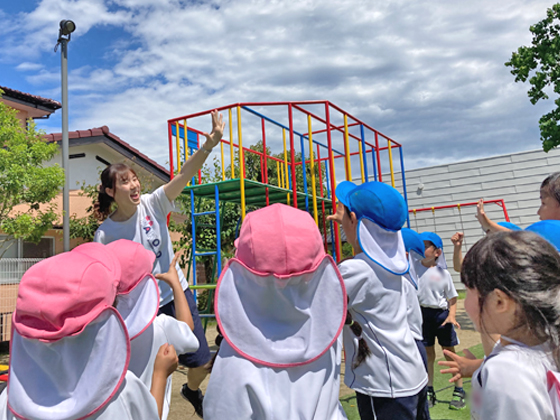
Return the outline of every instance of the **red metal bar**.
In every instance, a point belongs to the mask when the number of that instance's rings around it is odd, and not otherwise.
[[[170,123],[168,123],[168,129],[169,149],[169,154],[170,174],[170,179],[174,179],[174,175],[173,158],[174,160],[173,148],[172,127]]]
[[[328,147],[329,159],[331,178],[331,191],[333,214],[336,213],[336,193],[335,195],[336,184],[334,164],[332,145],[331,130],[327,131],[327,141]],[[339,231],[337,223],[333,223],[334,231],[335,245],[336,261],[339,262],[341,261],[341,250],[339,236]],[[330,115],[328,103],[325,106],[325,111],[326,123],[327,127],[331,127],[330,120]]]
[[[288,107],[289,128],[290,134],[290,145],[291,151],[290,149],[291,163],[292,180],[293,200],[293,206],[298,209],[297,196],[296,173],[295,159],[294,138],[293,114],[292,104],[289,104]]]
[[[375,147],[377,159],[378,167],[378,172],[379,182],[382,182],[382,174],[380,157],[379,148],[378,137],[378,133],[379,132],[375,131],[375,141],[376,147]]]
[[[267,163],[266,139],[265,126],[265,122],[264,118],[261,118],[262,131],[263,151],[263,155],[262,159],[264,160],[264,166],[262,162],[261,164],[261,168],[263,171],[262,180],[263,178],[263,183],[268,184]],[[266,202],[266,206],[269,206],[269,190],[267,187],[265,190]]]
[[[414,212],[429,211],[442,209],[455,208],[459,205],[462,207],[472,206],[476,206],[478,204],[478,200],[477,202],[459,203],[450,205],[436,206],[417,209],[410,209],[409,212]],[[486,204],[495,203],[501,206],[505,209],[505,204],[503,199],[498,199],[496,200],[484,200],[483,203]],[[508,217],[505,218],[508,219]]]
[[[198,183],[199,185],[202,184],[201,179],[201,169],[199,169],[198,174]],[[197,133],[197,148],[200,149],[200,142],[199,133]],[[188,147],[188,138],[186,142],[187,146],[185,147]]]
[[[506,208],[504,200],[502,198],[501,202],[501,206],[503,209],[505,218],[507,222],[510,222],[509,216],[507,211]]]
[[[346,156],[344,155],[336,155],[332,158],[336,159],[339,158],[343,158]],[[359,151],[357,152],[350,153],[350,157],[351,156],[359,155]],[[298,165],[302,165],[302,162],[296,162],[296,166]],[[310,160],[306,160],[305,163],[306,164],[310,164]],[[323,158],[320,160],[324,161],[328,160],[328,158]],[[368,153],[373,151],[373,149],[369,149],[371,150],[367,151]],[[269,156],[269,159],[273,157]],[[314,160],[317,161],[319,160]]]

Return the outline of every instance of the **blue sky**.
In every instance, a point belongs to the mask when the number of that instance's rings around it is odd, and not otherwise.
[[[53,53],[60,19],[73,19],[78,27],[69,45],[70,130],[108,126],[112,132],[162,164],[167,165],[167,119],[235,102],[328,99],[403,144],[408,168],[539,148],[538,118],[552,107],[553,103],[531,105],[526,95],[527,85],[516,84],[504,64],[518,46],[530,44],[529,26],[543,18],[551,2],[539,0],[472,0],[464,3],[445,0],[394,0],[388,1],[342,0],[302,1],[256,0],[175,1],[167,0],[5,0],[0,3],[0,85],[60,100],[60,54]],[[60,111],[39,125],[48,132],[60,132]]]

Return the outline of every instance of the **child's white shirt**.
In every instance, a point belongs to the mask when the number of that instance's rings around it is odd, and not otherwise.
[[[221,345],[211,373],[203,404],[204,416],[205,420],[244,420],[248,419],[271,420],[301,419],[312,420],[341,420],[347,418],[339,401],[340,372],[342,340],[340,336],[324,355],[311,363],[289,368],[274,368],[256,364],[241,356],[224,340]]]
[[[408,279],[404,278],[402,282],[403,284],[403,293],[406,299],[407,313],[407,319],[410,330],[414,339],[419,340],[423,340],[422,323],[422,314],[418,298],[418,292]]]
[[[172,243],[167,226],[167,216],[171,211],[175,211],[175,205],[167,197],[162,185],[152,193],[142,195],[136,213],[128,220],[121,222],[115,222],[109,216],[96,231],[94,237],[94,241],[105,244],[121,239],[127,239],[141,244],[148,250],[153,251],[156,255],[153,270],[153,275],[167,272],[174,255]],[[160,293],[160,307],[172,301],[173,297],[172,289],[164,281],[158,281]],[[188,284],[184,275],[177,263],[177,270],[183,290],[187,290]]]
[[[346,358],[345,384],[356,391],[370,396],[392,398],[412,396],[418,394],[427,383],[427,374],[419,352],[407,322],[407,311],[402,282],[408,281],[401,276],[390,273],[371,261],[365,254],[361,253],[349,260],[344,261],[338,266],[344,280],[349,301],[348,308],[355,321],[359,322],[363,329],[362,336],[366,341],[372,353],[356,368],[351,367],[358,352],[358,340],[349,327],[345,327],[343,333]]]
[[[547,387],[547,370],[554,370],[550,349],[548,345],[529,347],[512,344],[505,346],[498,344],[472,377],[471,404],[471,414],[473,420],[492,420],[496,419],[519,420],[537,419],[542,420],[555,420],[554,414]]]
[[[148,388],[132,373],[128,371],[118,391],[108,403],[98,412],[84,419],[107,420],[158,420],[159,418],[156,401],[150,393]],[[7,388],[0,396],[0,420],[16,420],[20,418],[14,416],[7,405]],[[49,420],[42,416],[41,418],[29,418],[29,420]]]
[[[458,296],[450,274],[447,270],[437,267],[426,268],[422,264],[418,264],[415,268],[418,275],[418,297],[421,307],[440,309],[448,309],[448,300]]]
[[[145,385],[149,390],[151,387],[154,365],[159,348],[164,344],[168,343],[173,345],[178,355],[191,352],[195,352],[199,346],[198,340],[188,325],[171,317],[164,314],[159,314],[152,324],[138,337],[131,341],[131,354],[129,366],[129,371],[133,372]],[[162,420],[166,419],[168,415],[171,398],[172,380],[172,375],[170,375],[167,380],[165,396],[162,414]]]

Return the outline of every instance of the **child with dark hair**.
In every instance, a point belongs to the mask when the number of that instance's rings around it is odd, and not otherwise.
[[[490,355],[484,361],[472,378],[472,419],[506,419],[510,420],[543,419],[554,420],[553,406],[549,398],[547,386],[547,375],[551,372],[558,372],[560,364],[560,256],[557,249],[533,232],[502,232],[487,236],[476,243],[465,256],[461,278],[467,289],[465,309],[478,330],[488,334],[500,334],[501,338]]]
[[[540,195],[541,205],[537,213],[541,220],[560,220],[560,172],[555,172],[547,177],[542,183],[540,189]],[[484,210],[484,204],[482,198],[477,205],[477,212],[476,216],[485,232],[492,232],[514,230],[516,229],[503,224],[494,222],[487,216]]]
[[[361,353],[360,342],[352,330],[345,328],[343,334],[346,359],[345,384],[356,391],[358,409],[362,420],[404,419],[415,420],[418,415],[418,400],[427,382],[427,375],[419,352],[407,322],[407,307],[403,289],[404,276],[410,268],[400,230],[406,220],[407,208],[404,199],[394,188],[379,182],[370,182],[357,186],[350,182],[341,182],[336,189],[336,196],[339,201],[336,214],[328,218],[340,224],[355,253],[354,258],[342,261],[339,266],[349,298],[348,309],[352,316],[363,328],[361,336],[372,353],[359,364],[355,364]]]
[[[102,172],[98,201],[95,206],[95,212],[103,222],[94,235],[94,241],[106,244],[121,239],[128,239],[142,244],[146,249],[154,252],[156,258],[152,271],[154,275],[167,272],[174,255],[172,243],[167,226],[167,217],[170,212],[175,210],[174,200],[178,197],[195,174],[202,166],[214,147],[219,144],[223,134],[224,124],[221,114],[214,110],[211,115],[212,119],[212,130],[210,134],[204,133],[206,141],[184,164],[180,172],[168,183],[160,187],[150,194],[141,194],[141,185],[135,172],[126,164],[112,164]],[[177,263],[177,272],[194,321],[194,333],[200,344],[197,352],[180,355],[180,362],[188,368],[187,381],[181,389],[181,395],[192,404],[198,417],[202,417],[203,396],[199,387],[207,374],[211,356],[195,302],[184,275]],[[175,317],[175,308],[172,288],[163,281],[158,281],[160,297],[160,313]],[[111,212],[114,205],[116,209]]]

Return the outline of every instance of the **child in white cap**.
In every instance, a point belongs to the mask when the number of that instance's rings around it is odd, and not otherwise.
[[[344,330],[344,343],[346,359],[345,384],[356,391],[358,409],[362,420],[404,419],[413,420],[417,418],[419,396],[427,382],[427,374],[407,321],[407,307],[403,289],[404,275],[409,271],[409,264],[400,230],[406,220],[407,208],[403,198],[394,188],[379,182],[369,182],[358,186],[348,181],[339,184],[336,189],[336,196],[339,201],[336,215],[329,217],[341,225],[348,241],[353,246],[355,257],[339,263],[339,268],[345,283],[349,301],[348,308],[353,318],[363,326],[362,336],[373,353],[357,366],[353,361],[359,354],[359,340],[348,329]]]
[[[204,415],[206,420],[243,420],[248,419],[271,420],[299,419],[314,420],[338,420],[347,418],[338,399],[342,343],[340,337],[346,315],[346,295],[342,279],[331,257],[324,252],[322,237],[312,218],[308,213],[279,203],[247,214],[242,226],[235,256],[229,261],[220,278],[216,289],[215,312],[219,326],[224,338],[214,364],[204,401]]]
[[[130,357],[130,342],[123,319],[113,306],[121,273],[120,263],[103,245],[91,243],[69,252],[46,259],[33,266],[25,273],[20,284],[13,322],[10,357],[10,371],[7,390],[0,395],[0,419],[61,420],[87,419],[152,420],[158,419],[158,407],[148,388],[133,374],[127,370]],[[163,393],[166,377],[177,367],[177,356],[171,346],[161,349],[154,372],[153,394],[158,397]]]
[[[156,275],[158,279],[168,284],[173,291],[177,319],[164,314],[157,315],[159,306],[159,296],[157,280],[151,274],[153,264],[156,257],[153,252],[145,249],[142,244],[123,239],[109,243],[106,247],[120,262],[121,276],[117,288],[116,308],[124,319],[131,341],[131,352],[129,368],[147,387],[151,388],[155,361],[158,351],[162,345],[172,345],[178,355],[198,350],[199,343],[193,332],[193,319],[176,270],[178,253],[173,259],[167,273]],[[161,418],[165,420],[168,416],[171,398],[172,379],[170,375],[166,382],[164,403]]]

